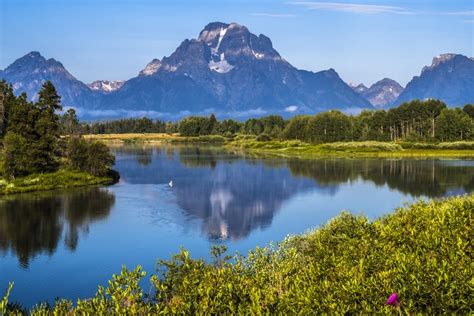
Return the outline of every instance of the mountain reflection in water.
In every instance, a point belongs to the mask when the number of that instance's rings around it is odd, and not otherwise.
[[[359,159],[334,159],[304,160],[271,158],[259,159],[235,154],[214,148],[178,146],[145,147],[120,147],[114,149],[117,159],[117,169],[121,175],[121,182],[117,187],[103,188],[90,188],[9,196],[0,198],[0,252],[12,252],[18,259],[22,267],[27,268],[31,259],[39,255],[53,255],[62,240],[67,249],[74,251],[78,246],[81,233],[87,234],[92,223],[101,220],[106,221],[122,192],[132,192],[134,201],[144,198],[142,185],[163,187],[178,210],[168,214],[172,222],[177,223],[184,229],[189,229],[191,222],[198,223],[201,234],[210,240],[239,240],[247,237],[253,230],[270,228],[275,215],[285,203],[300,193],[312,192],[332,196],[336,194],[342,185],[357,185],[361,183],[370,183],[376,187],[385,187],[413,197],[425,197],[434,198],[454,194],[474,191],[474,161],[460,160]],[[150,195],[150,205],[165,207],[163,192]],[[163,212],[154,212],[156,222],[163,221]],[[171,179],[174,184],[172,189],[166,185]],[[142,209],[133,209],[140,214]]]
[[[308,191],[317,191],[331,195],[336,193],[340,185],[359,181],[370,182],[380,187],[385,186],[413,197],[424,197],[434,198],[456,193],[471,192],[474,188],[474,161],[466,161],[422,160],[398,159],[320,159],[316,160],[276,159],[256,159],[246,156],[241,156],[213,148],[199,147],[178,147],[150,148],[119,148],[118,153],[135,156],[136,161],[128,159],[119,162],[121,175],[125,182],[154,184],[165,183],[171,179],[174,183],[173,191],[176,196],[176,202],[189,216],[202,220],[202,232],[211,239],[238,239],[243,238],[256,228],[264,228],[270,225],[275,214],[280,208],[282,204],[296,194]],[[137,169],[137,164],[147,167]],[[145,166],[142,161],[148,161]]]

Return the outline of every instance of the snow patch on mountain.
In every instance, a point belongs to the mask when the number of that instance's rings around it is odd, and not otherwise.
[[[219,73],[227,73],[233,69],[235,67],[231,65],[225,60],[215,61],[211,60],[209,63],[209,67],[210,69]]]
[[[363,84],[356,85],[356,84],[349,83],[349,86],[356,92],[362,96],[370,102],[373,106],[378,107],[382,107],[396,100],[403,90],[403,87],[399,85],[396,81],[388,78],[385,78],[373,84],[373,85],[368,88]]]
[[[362,83],[359,84],[349,83],[349,85],[354,91],[358,93],[362,93],[368,90],[368,88]]]
[[[147,64],[145,68],[141,71],[140,71],[139,75],[144,76],[148,76],[152,75],[158,71],[161,67],[162,65],[160,60],[158,59],[154,59],[149,63]]]
[[[219,73],[227,73],[233,69],[234,68],[225,58],[225,53],[221,53],[219,57],[219,60],[215,61],[216,60],[211,59],[209,63],[209,67],[210,69]]]
[[[102,80],[98,80],[86,85],[92,90],[95,91],[100,91],[109,93],[117,90],[121,88],[125,82],[126,81],[114,81]]]
[[[222,28],[219,33],[219,37],[218,42],[215,48],[212,48],[211,51],[213,54],[217,54],[219,50],[219,48],[224,37],[227,31],[227,28]]]

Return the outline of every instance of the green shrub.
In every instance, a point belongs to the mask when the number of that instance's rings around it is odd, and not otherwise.
[[[402,151],[403,149],[399,144],[388,142],[365,141],[363,142],[341,142],[329,143],[321,145],[322,149],[337,151],[349,151],[368,152],[391,151]]]
[[[438,149],[437,144],[433,143],[420,143],[406,142],[402,142],[398,144],[404,149]]]
[[[82,138],[71,138],[68,143],[67,150],[67,157],[72,167],[78,170],[90,173],[95,176],[106,176],[115,162],[115,158],[111,153],[108,147],[104,143],[93,141],[87,141]]]
[[[272,138],[268,135],[264,133],[261,134],[256,137],[256,141],[263,142],[272,140]]]
[[[238,134],[235,138],[235,140],[255,140],[256,138],[256,136],[254,135],[242,134]]]
[[[474,150],[474,143],[472,140],[471,142],[467,141],[458,141],[456,142],[444,142],[437,145],[438,150],[439,149],[448,150]]]
[[[414,143],[406,142],[398,143],[405,149],[427,149],[450,150],[474,150],[474,142],[472,141],[457,141],[455,142],[443,142],[438,144],[432,143]]]
[[[79,300],[76,306],[68,300],[58,300],[54,307],[41,306],[34,309],[33,314],[148,314],[152,313],[175,314],[376,314],[398,313],[393,307],[384,304],[389,296],[396,291],[399,295],[402,313],[413,314],[468,314],[472,312],[472,281],[474,277],[472,239],[472,218],[474,207],[474,195],[427,203],[422,201],[371,222],[364,217],[344,213],[320,228],[306,234],[287,238],[277,246],[257,248],[244,257],[237,255],[231,258],[225,255],[225,249],[221,247],[212,248],[213,262],[206,262],[201,259],[192,259],[188,251],[183,250],[171,259],[159,262],[159,273],[150,277],[155,293],[150,297],[145,296],[139,286],[139,281],[145,276],[140,267],[132,271],[125,269],[111,280],[107,289],[100,287],[93,299]]]
[[[224,133],[224,137],[230,139],[234,139],[236,135],[233,133],[228,131]]]

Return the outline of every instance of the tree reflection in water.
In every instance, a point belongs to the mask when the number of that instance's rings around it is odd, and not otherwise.
[[[176,151],[180,161],[187,169],[201,169],[201,171],[178,182],[174,189],[179,206],[195,217],[203,219],[202,230],[210,239],[239,239],[248,235],[252,230],[270,225],[274,215],[285,201],[300,192],[315,190],[333,195],[341,185],[357,181],[369,182],[379,186],[384,186],[414,197],[426,196],[430,198],[441,197],[451,193],[471,192],[474,188],[474,164],[470,161],[422,160],[406,159],[320,159],[314,160],[256,159],[234,155],[210,148],[177,147]]]
[[[115,202],[115,197],[105,189],[93,188],[67,191],[59,191],[30,194],[20,196],[3,197],[0,201],[0,251],[5,252],[10,249],[17,257],[22,267],[27,268],[31,259],[38,255],[43,254],[53,255],[58,246],[60,239],[64,238],[65,245],[71,250],[75,250],[78,244],[80,232],[88,233],[90,223],[106,218]]]

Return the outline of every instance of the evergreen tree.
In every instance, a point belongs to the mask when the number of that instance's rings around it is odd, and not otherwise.
[[[12,85],[7,83],[4,79],[0,83],[0,94],[2,99],[0,103],[0,137],[3,137],[5,134],[8,126],[9,114],[11,108],[13,107],[17,100],[17,98],[14,94]]]
[[[35,104],[28,102],[26,94],[22,94],[9,105],[7,132],[4,143],[6,159],[5,160],[5,169],[8,175],[12,177],[22,176],[33,173],[51,172],[57,170],[59,166],[59,159],[58,144],[60,137],[60,129],[59,118],[55,111],[61,109],[59,102],[60,99],[51,83],[46,82],[39,94],[40,98],[39,102]]]
[[[60,103],[61,99],[51,81],[46,81],[42,86],[42,88],[39,93],[38,106],[43,109],[47,109],[54,113],[54,112],[63,110],[62,109],[62,107]]]
[[[61,117],[61,121],[62,131],[65,135],[76,136],[77,136],[81,134],[81,128],[76,112],[73,108],[71,108],[67,110],[67,112]]]

